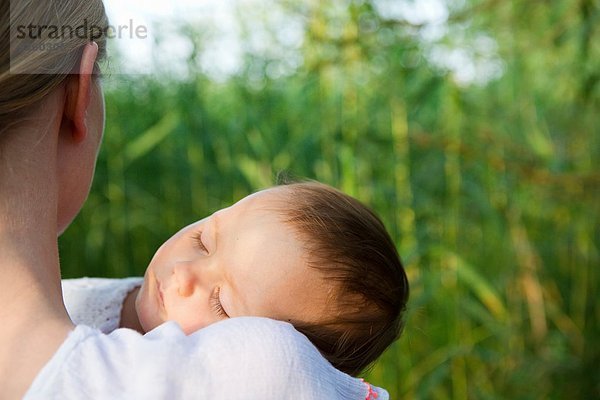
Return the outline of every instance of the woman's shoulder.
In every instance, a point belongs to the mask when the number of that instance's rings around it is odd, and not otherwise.
[[[204,329],[215,346],[222,346],[222,351],[215,354],[222,354],[229,358],[226,363],[228,367],[220,366],[224,369],[234,367],[235,372],[233,376],[241,388],[248,384],[248,379],[254,379],[257,384],[263,385],[262,390],[269,394],[263,398],[326,399],[345,399],[388,400],[388,395],[386,391],[337,370],[323,357],[315,346],[289,323],[265,318],[251,317],[240,317],[225,320]],[[244,393],[237,390],[234,384],[228,398],[236,398],[235,394]],[[255,384],[253,389],[260,389]],[[235,352],[226,350],[234,348]]]
[[[289,324],[264,318],[244,317],[218,322],[187,337],[175,322],[163,324],[145,335],[126,329],[119,329],[108,335],[87,327],[77,327],[51,361],[37,377],[26,398],[80,398],[82,393],[90,393],[92,398],[201,398],[222,399],[239,398],[242,393],[245,398],[352,399],[365,399],[369,392],[364,383],[336,370],[323,358],[309,341]]]

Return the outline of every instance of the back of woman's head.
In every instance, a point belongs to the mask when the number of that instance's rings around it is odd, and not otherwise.
[[[284,220],[298,233],[299,237],[306,245],[308,264],[319,271],[334,287],[332,302],[335,317],[313,324],[295,323],[295,327],[309,338],[336,368],[353,375],[357,374],[377,359],[392,342],[399,337],[403,326],[403,313],[407,304],[409,290],[407,278],[395,246],[381,221],[372,211],[355,199],[337,190],[322,184],[310,182],[286,185],[289,194],[284,213]]]
[[[99,60],[106,55],[106,35],[108,24],[102,0],[0,0],[1,21],[0,30],[0,136],[7,127],[19,121],[41,100],[55,89],[60,86],[68,75],[77,70],[84,45],[93,40],[99,45]]]

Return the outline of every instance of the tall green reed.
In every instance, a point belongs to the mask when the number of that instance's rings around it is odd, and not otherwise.
[[[274,182],[279,170],[333,184],[371,205],[386,223],[404,260],[412,287],[404,334],[364,376],[389,390],[392,398],[443,399],[529,399],[592,398],[600,396],[598,371],[600,329],[597,298],[599,254],[600,178],[599,87],[590,80],[599,57],[586,35],[597,37],[597,29],[589,26],[596,13],[569,7],[562,1],[554,5],[518,1],[485,3],[470,13],[456,13],[456,27],[447,34],[464,34],[463,20],[471,21],[466,35],[486,34],[495,37],[504,70],[502,76],[481,85],[461,85],[446,71],[426,60],[426,49],[410,31],[417,28],[380,16],[371,2],[353,2],[333,11],[320,2],[295,12],[303,12],[308,26],[302,52],[304,62],[295,72],[275,78],[268,74],[269,59],[247,58],[247,68],[224,82],[217,82],[195,69],[188,79],[144,77],[114,82],[107,94],[107,130],[90,199],[79,217],[60,241],[64,276],[124,276],[142,273],[157,247],[179,228]],[[338,16],[343,23],[342,34],[327,30]]]

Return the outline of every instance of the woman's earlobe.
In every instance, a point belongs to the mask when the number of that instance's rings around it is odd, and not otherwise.
[[[80,142],[84,140],[87,134],[86,114],[85,110],[89,104],[89,99],[87,102],[79,96],[80,92],[79,75],[74,75],[67,78],[65,85],[65,102],[63,112],[63,118],[62,127],[64,132],[68,135],[68,139],[76,142]],[[85,101],[88,104],[80,104]]]
[[[65,93],[65,98],[64,117],[71,122],[71,135],[74,140],[78,142],[84,140],[87,135],[87,125],[86,118],[88,108],[91,102],[94,66],[98,55],[98,46],[94,41],[85,45],[83,50],[79,67],[79,71],[67,79]]]

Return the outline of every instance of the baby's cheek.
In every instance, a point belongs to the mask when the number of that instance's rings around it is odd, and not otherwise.
[[[168,308],[169,314],[168,318],[177,322],[180,326],[184,333],[188,335],[213,323],[216,322],[216,318],[211,317],[211,310],[207,307],[203,306],[197,302],[190,302],[183,304],[173,305],[169,310]]]
[[[154,310],[151,303],[148,298],[141,289],[136,300],[136,311],[141,325],[143,329],[147,332],[153,329],[162,323],[158,315],[158,310]]]

